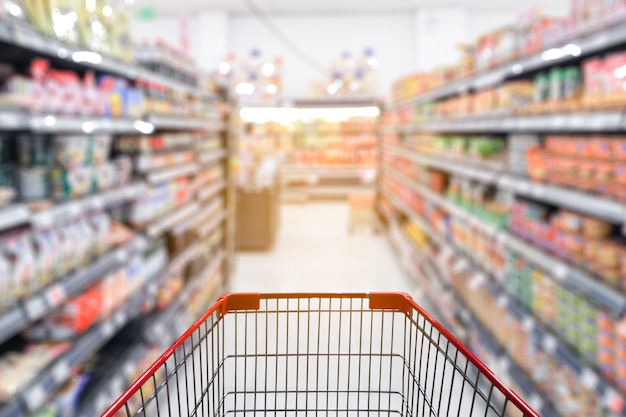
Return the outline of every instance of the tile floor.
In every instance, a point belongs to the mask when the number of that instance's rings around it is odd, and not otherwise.
[[[339,202],[315,202],[301,205],[282,205],[280,232],[273,250],[266,252],[245,252],[238,255],[237,267],[232,282],[232,291],[287,292],[295,292],[402,291],[411,293],[412,287],[408,277],[403,271],[384,235],[375,236],[367,230],[356,231],[352,236],[347,231],[349,212],[347,204]]]

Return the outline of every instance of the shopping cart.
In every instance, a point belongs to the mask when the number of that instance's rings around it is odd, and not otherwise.
[[[367,294],[239,294],[225,295],[157,361],[104,413],[104,417],[131,416],[311,416],[470,416],[538,416],[524,401],[508,388],[476,357],[407,295],[395,293],[371,293]]]

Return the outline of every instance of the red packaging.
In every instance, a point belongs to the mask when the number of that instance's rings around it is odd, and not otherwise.
[[[616,52],[606,56],[604,62],[604,67],[606,91],[609,93],[622,93],[626,91],[625,85],[626,79],[626,52]]]
[[[615,159],[626,161],[626,139],[614,139],[612,142],[612,154]]]

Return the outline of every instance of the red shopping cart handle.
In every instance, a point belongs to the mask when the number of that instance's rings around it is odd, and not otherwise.
[[[522,412],[524,416],[539,417],[538,413],[531,408],[519,395],[509,388],[474,354],[426,311],[408,294],[395,292],[374,292],[370,293],[238,293],[222,295],[212,307],[189,329],[157,360],[141,376],[103,415],[103,417],[114,417],[117,411],[124,408],[124,406],[174,353],[212,315],[216,313],[222,316],[234,311],[249,311],[260,310],[261,300],[284,299],[351,299],[360,298],[369,300],[368,306],[371,310],[394,311],[401,312],[410,316],[414,311],[422,316],[461,353],[512,403]]]

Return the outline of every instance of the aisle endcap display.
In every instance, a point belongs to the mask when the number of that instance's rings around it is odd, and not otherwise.
[[[626,26],[618,25],[600,30],[596,32],[579,38],[573,37],[571,42],[563,42],[559,45],[554,45],[537,54],[506,63],[496,68],[481,72],[464,79],[449,82],[445,86],[433,90],[414,98],[394,104],[390,109],[396,109],[408,106],[426,103],[453,95],[460,94],[473,90],[477,90],[498,84],[509,78],[519,77],[523,74],[578,60],[582,57],[603,51],[620,44],[626,43]]]
[[[450,159],[443,157],[424,155],[410,149],[397,146],[384,145],[384,149],[391,154],[406,157],[418,163],[463,177],[498,186],[500,188],[512,191],[517,194],[548,203],[558,205],[586,213],[613,222],[621,223],[626,221],[626,205],[594,195],[557,186],[533,182],[522,177],[510,175],[504,171],[499,172],[472,166],[471,162],[467,162],[461,159]]]

